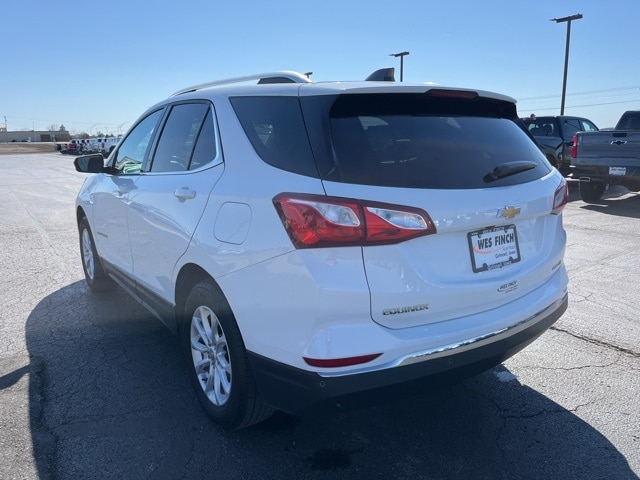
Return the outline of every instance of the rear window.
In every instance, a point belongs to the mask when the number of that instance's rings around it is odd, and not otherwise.
[[[328,180],[347,183],[408,188],[457,189],[483,188],[516,184],[538,179],[550,172],[550,168],[538,148],[515,121],[517,117],[513,103],[483,98],[464,99],[446,98],[430,98],[423,94],[354,94],[338,96],[329,111],[328,136],[331,141],[329,166],[321,171],[322,177]],[[537,167],[489,183],[485,181],[486,176],[500,165],[518,161],[533,161]],[[313,133],[316,129],[308,128]]]

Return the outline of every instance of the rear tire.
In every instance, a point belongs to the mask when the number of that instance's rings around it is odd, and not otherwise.
[[[580,195],[582,200],[587,203],[597,203],[601,198],[607,188],[607,185],[602,183],[588,182],[581,181],[579,185]]]
[[[187,298],[184,316],[180,329],[180,337],[189,372],[189,377],[197,397],[207,414],[218,424],[227,429],[240,429],[265,420],[273,413],[273,409],[262,402],[258,397],[256,385],[250,368],[244,343],[232,312],[225,299],[211,281],[205,280],[195,285]]]
[[[106,275],[100,258],[97,253],[94,241],[87,218],[83,216],[79,223],[79,235],[81,259],[86,281],[91,290],[95,292],[104,292],[113,290],[116,286],[114,282]]]

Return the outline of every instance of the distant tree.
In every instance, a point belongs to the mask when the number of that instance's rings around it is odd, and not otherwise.
[[[98,130],[96,134],[96,137],[103,137],[105,136],[103,132],[100,130]]]
[[[59,131],[62,132],[66,131],[67,130],[65,126],[62,123],[59,128]]]
[[[47,129],[48,131],[53,132],[59,129],[58,128],[55,124],[52,124],[47,127]]]

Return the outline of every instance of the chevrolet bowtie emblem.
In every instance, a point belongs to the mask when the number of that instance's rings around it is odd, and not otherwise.
[[[520,207],[510,206],[505,206],[505,208],[503,209],[499,209],[496,216],[498,218],[502,218],[500,217],[507,219],[507,220],[515,218],[521,212],[521,208]]]

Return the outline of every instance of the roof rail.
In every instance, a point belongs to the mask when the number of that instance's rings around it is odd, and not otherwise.
[[[172,94],[171,97],[186,93],[192,92],[210,87],[244,82],[256,80],[258,84],[289,83],[311,83],[311,80],[306,76],[300,73],[292,71],[278,71],[274,72],[256,74],[219,80],[200,84],[183,89]]]

